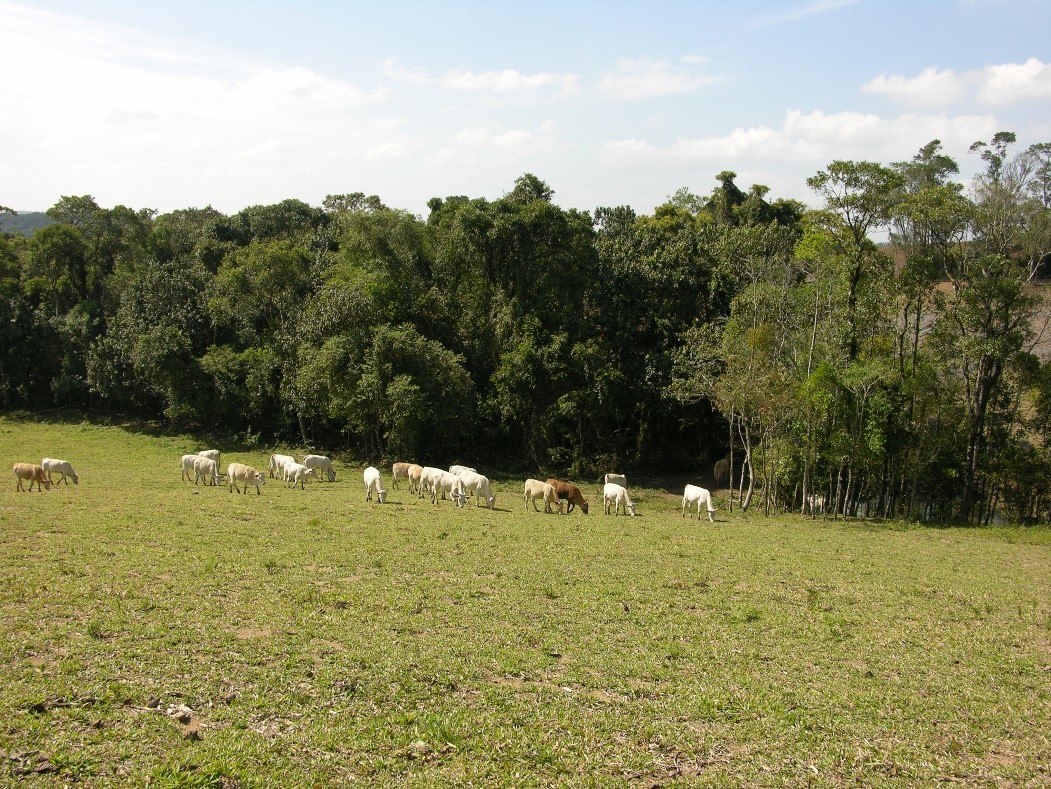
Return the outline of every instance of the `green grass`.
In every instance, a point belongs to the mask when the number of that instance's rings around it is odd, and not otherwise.
[[[359,785],[418,786],[1042,786],[1051,783],[1051,536],[1048,529],[947,529],[718,513],[718,523],[681,519],[678,496],[656,489],[633,489],[640,518],[601,516],[596,483],[582,484],[594,514],[561,516],[523,511],[518,481],[497,483],[497,511],[432,504],[391,488],[388,506],[366,505],[360,467],[339,466],[337,483],[308,483],[305,492],[270,482],[257,497],[179,482],[178,456],[202,447],[196,440],[73,421],[43,422],[0,417],[0,455],[10,463],[56,456],[72,460],[82,482],[41,494],[16,493],[12,474],[0,502],[0,783],[29,786],[296,787]],[[265,466],[266,451],[234,451],[220,443],[224,458]]]

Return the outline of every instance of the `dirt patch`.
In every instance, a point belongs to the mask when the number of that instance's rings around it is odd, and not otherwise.
[[[251,640],[272,637],[272,628],[265,628],[242,627],[234,631],[237,638],[243,640]]]

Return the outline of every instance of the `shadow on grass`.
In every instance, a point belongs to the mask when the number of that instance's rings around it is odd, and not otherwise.
[[[225,434],[212,430],[180,428],[167,421],[152,420],[144,417],[101,409],[69,406],[62,406],[38,411],[29,411],[22,409],[0,411],[0,416],[15,422],[73,426],[86,424],[97,427],[115,427],[130,433],[155,438],[167,438],[190,437],[203,448],[213,446],[222,448],[223,452],[239,452],[246,453],[266,449],[263,442],[254,440],[248,441],[234,434]]]

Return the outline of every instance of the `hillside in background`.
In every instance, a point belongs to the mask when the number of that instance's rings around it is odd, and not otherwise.
[[[55,221],[42,212],[19,212],[12,214],[0,213],[0,232],[30,236],[39,228],[51,224]]]

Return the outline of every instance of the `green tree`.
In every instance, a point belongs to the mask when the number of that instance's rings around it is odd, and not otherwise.
[[[807,179],[807,183],[825,202],[825,209],[814,213],[813,221],[824,228],[830,235],[847,265],[847,350],[850,358],[855,358],[860,350],[857,307],[860,285],[875,256],[875,248],[869,237],[870,233],[887,225],[890,221],[903,178],[891,169],[872,162],[855,162],[838,160],[831,163],[828,168]]]

